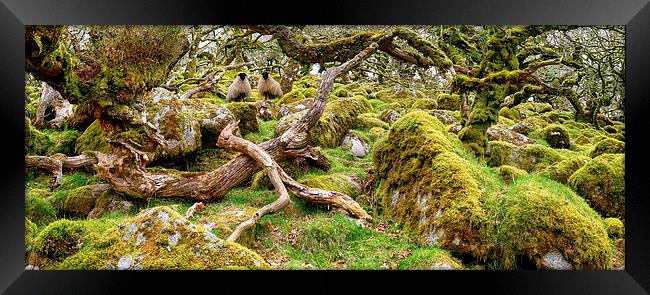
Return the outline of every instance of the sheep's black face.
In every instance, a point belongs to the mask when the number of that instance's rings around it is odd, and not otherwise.
[[[241,81],[242,79],[242,81],[246,79],[246,74],[244,73],[239,73],[238,75],[240,79]]]
[[[265,70],[262,74],[262,77],[266,80],[268,80],[269,73],[266,71]]]

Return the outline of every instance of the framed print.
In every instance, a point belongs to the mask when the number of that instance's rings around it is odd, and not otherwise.
[[[107,293],[181,289],[185,294],[196,287],[234,293],[252,288],[287,288],[282,283],[312,282],[335,288],[341,283],[365,289],[382,289],[385,281],[400,289],[452,287],[460,292],[644,294],[650,289],[647,186],[644,177],[645,125],[648,22],[650,12],[646,1],[542,1],[523,3],[516,1],[421,3],[414,1],[359,3],[314,2],[293,11],[281,3],[243,2],[16,1],[2,0],[1,88],[3,96],[3,202],[0,226],[5,237],[0,254],[0,289],[10,293]]]

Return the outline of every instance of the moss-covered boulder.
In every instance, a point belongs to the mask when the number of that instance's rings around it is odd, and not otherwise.
[[[109,147],[104,136],[102,132],[98,121],[94,121],[94,122],[90,124],[82,134],[77,138],[75,146],[75,151],[78,155],[88,151],[97,151],[105,153],[109,152]]]
[[[256,112],[255,103],[241,102],[233,102],[225,105],[232,113],[237,120],[239,120],[239,126],[240,132],[244,135],[253,132],[257,132],[261,129],[257,120]]]
[[[336,147],[340,145],[345,134],[357,124],[357,115],[371,111],[372,107],[367,99],[356,96],[351,98],[342,98],[328,102],[318,122],[311,130],[311,140],[313,145],[328,147]],[[275,130],[275,135],[280,135],[307,112],[306,110],[284,117],[279,120]]]
[[[415,270],[458,270],[463,269],[463,263],[458,259],[453,257],[445,250],[434,248],[418,248],[411,253],[410,255],[400,262],[400,269]]]
[[[561,111],[557,110],[553,110],[542,114],[541,117],[545,120],[550,123],[556,123],[560,124],[573,120],[573,114],[569,112]]]
[[[439,109],[448,110],[458,110],[461,108],[462,102],[462,98],[457,94],[439,94],[437,98],[437,102],[438,106]]]
[[[570,144],[570,138],[566,129],[560,125],[555,124],[551,124],[542,130],[542,134],[544,138],[549,145],[554,148],[569,148]]]
[[[288,104],[303,100],[307,97],[303,94],[303,90],[299,89],[295,89],[285,94],[284,95],[281,100],[281,104]]]
[[[503,165],[497,168],[497,173],[501,176],[503,180],[509,183],[511,183],[517,178],[528,175],[529,174],[525,171],[515,167],[507,165]]]
[[[343,138],[341,143],[341,147],[349,151],[352,155],[356,157],[361,158],[365,157],[369,152],[370,147],[366,138],[360,133],[353,130],[349,130]]]
[[[597,142],[594,147],[589,156],[593,158],[605,153],[614,154],[625,153],[625,142],[612,138],[606,138]]]
[[[497,234],[497,241],[500,248],[498,253],[505,269],[512,269],[517,267],[517,263],[522,257],[526,257],[534,262],[538,268],[557,269],[607,269],[612,251],[605,226],[601,218],[587,203],[568,188],[558,183],[543,177],[533,176],[525,176],[516,180],[502,199],[500,206],[501,210]]]
[[[604,221],[607,231],[608,235],[613,239],[615,239],[624,238],[625,234],[625,230],[623,222],[620,219],[616,218],[608,217],[610,218],[605,218]]]
[[[204,270],[219,269],[257,269],[270,267],[258,254],[236,243],[228,242],[219,238],[203,226],[192,223],[175,211],[168,207],[155,207],[145,210],[136,216],[108,229],[103,236],[90,245],[84,247],[77,253],[68,257],[55,267],[59,269],[200,269]]]
[[[374,114],[370,113],[363,113],[357,116],[357,122],[356,127],[360,127],[359,128],[368,130],[374,127],[379,127],[384,129],[388,129],[389,128],[389,124],[376,117]]]
[[[440,121],[423,111],[416,111],[407,114],[394,123],[387,137],[380,139],[375,146],[374,158],[379,184],[377,195],[382,198],[384,212],[386,216],[425,238],[429,244],[438,245],[443,248],[480,257],[484,256],[487,245],[480,243],[480,231],[485,221],[486,215],[479,200],[480,194],[479,187],[470,170],[468,162],[453,152],[453,147],[447,136],[446,129]]]
[[[290,103],[281,105],[277,114],[281,117],[287,116],[304,110],[309,109],[313,106],[315,102],[315,98],[309,98],[305,99]]]
[[[380,115],[380,119],[385,122],[389,124],[392,124],[400,118],[401,114],[397,111],[389,108],[389,109],[384,110]]]
[[[50,224],[39,233],[35,241],[35,251],[39,254],[51,259],[60,260],[77,252],[82,246],[85,240],[85,235],[88,233],[82,221],[73,221],[65,219],[61,219]]]
[[[489,166],[494,167],[505,165],[513,166],[528,172],[540,171],[564,159],[562,155],[553,149],[548,147],[537,144],[530,144],[523,147],[518,147],[509,143],[501,141],[489,141],[486,156],[488,156],[487,162]]]
[[[429,114],[435,117],[444,124],[449,125],[454,125],[459,123],[460,116],[460,112],[459,111],[437,110],[426,110]]]
[[[356,197],[360,194],[362,190],[360,182],[356,178],[352,176],[341,173],[336,173],[332,174],[316,176],[308,176],[303,178],[298,181],[305,185],[316,188],[344,193],[352,197]]]
[[[522,103],[515,106],[511,108],[513,112],[518,118],[522,119],[543,113],[548,112],[552,110],[552,106],[548,103],[526,102],[527,103]]]
[[[529,144],[535,143],[535,141],[527,136],[511,130],[512,129],[505,128],[501,125],[496,125],[488,128],[486,133],[487,135],[487,139],[491,141],[500,141],[507,142],[520,147]]]
[[[35,190],[30,190],[25,197],[25,217],[33,222],[38,225],[46,225],[56,220],[56,209],[47,201],[41,197],[39,195]]]
[[[27,218],[25,218],[25,256],[27,257],[29,253],[33,251],[34,247],[34,242],[36,238],[37,234],[37,228],[38,226]]]
[[[504,107],[499,110],[498,114],[500,117],[504,117],[513,120],[518,119],[515,115],[513,111],[509,108],[508,107]]]
[[[63,211],[65,216],[76,217],[80,217],[84,218],[92,211],[95,206],[95,202],[98,195],[94,193],[96,185],[87,185],[75,189],[70,192],[63,203]]]
[[[410,108],[415,109],[430,110],[435,109],[439,106],[438,105],[435,99],[425,98],[421,98],[423,99],[417,99]]]
[[[603,154],[594,158],[570,176],[568,181],[577,193],[585,198],[590,202],[591,206],[605,216],[612,217],[624,218],[625,212],[625,160],[624,154]]]
[[[583,166],[591,160],[591,158],[583,156],[577,156],[567,159],[563,160],[546,168],[542,173],[543,174],[556,181],[564,184],[568,184],[568,179],[572,174]]]

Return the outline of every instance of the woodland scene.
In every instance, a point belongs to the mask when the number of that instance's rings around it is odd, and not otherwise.
[[[625,31],[623,26],[507,26],[483,25],[409,26],[365,26],[198,25],[192,26],[25,26],[25,268],[30,270],[251,269],[277,269],[575,270],[623,269],[625,248]]]

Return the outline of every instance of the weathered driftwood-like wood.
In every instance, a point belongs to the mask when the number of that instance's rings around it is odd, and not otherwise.
[[[253,159],[246,155],[240,155],[217,169],[203,174],[190,176],[166,173],[156,173],[150,172],[138,165],[130,165],[129,161],[134,161],[132,155],[105,154],[97,153],[98,162],[96,168],[100,178],[109,182],[115,191],[128,195],[137,196],[148,199],[152,197],[183,197],[198,201],[207,202],[218,200],[226,194],[230,188],[240,184],[248,179],[263,168]],[[349,61],[327,70],[324,74],[318,91],[316,103],[299,121],[280,136],[260,144],[259,147],[269,154],[275,162],[279,163],[295,157],[297,153],[291,151],[301,151],[308,147],[308,132],[318,121],[324,109],[335,79],[338,75],[347,72],[376,50],[378,44],[374,43]]]
[[[300,198],[310,202],[329,205],[342,208],[356,218],[370,219],[370,216],[350,197],[342,193],[314,188],[309,187],[299,183],[289,176],[272,158],[269,154],[253,143],[247,140],[238,137],[233,133],[236,133],[238,122],[235,123],[230,123],[227,127],[223,129],[218,139],[217,144],[222,147],[237,151],[254,159],[266,170],[272,184],[279,194],[279,198],[275,201],[259,209],[247,220],[238,225],[238,226],[228,238],[227,241],[236,241],[240,236],[243,231],[251,227],[264,215],[274,213],[285,207],[290,201],[285,183],[290,188],[291,192]]]
[[[25,168],[36,168],[43,169],[52,174],[52,179],[50,185],[52,189],[53,189],[61,185],[63,168],[70,169],[75,169],[92,164],[97,161],[91,156],[87,155],[83,155],[72,157],[68,157],[62,154],[56,154],[52,157],[42,156],[25,156]]]
[[[238,122],[231,123],[222,130],[217,142],[219,146],[237,151],[250,157],[263,166],[273,185],[279,194],[279,198],[275,201],[259,209],[247,220],[238,225],[238,226],[228,238],[227,241],[236,241],[244,230],[251,227],[263,216],[270,213],[274,213],[285,207],[290,201],[288,193],[280,177],[281,168],[272,158],[272,157],[258,146],[251,142],[238,137],[234,135],[237,130]]]

